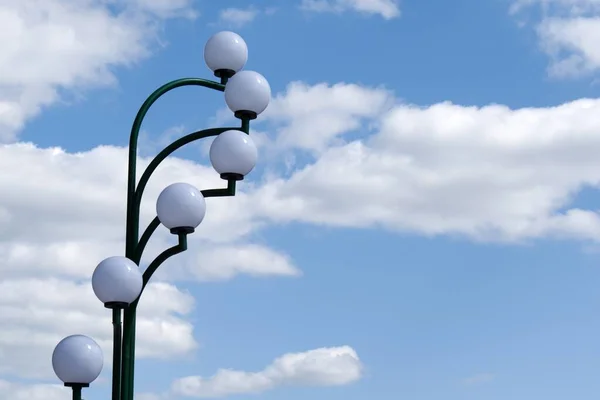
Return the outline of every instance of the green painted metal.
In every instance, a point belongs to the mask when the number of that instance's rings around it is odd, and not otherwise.
[[[72,389],[72,399],[75,400],[82,400],[82,387],[80,386],[73,386]]]
[[[147,285],[150,279],[155,272],[161,264],[171,257],[187,250],[187,234],[181,232],[178,236],[179,242],[177,245],[173,246],[166,250],[156,257],[143,273],[143,288]],[[136,307],[141,297],[141,295],[135,301],[131,306]]]
[[[178,149],[191,142],[205,138],[219,135],[219,134],[228,130],[241,130],[237,127],[234,128],[230,127],[225,128],[215,128],[198,131],[187,135],[177,140],[168,146],[157,155],[150,163],[140,178],[135,191],[135,198],[134,202],[136,210],[139,210],[144,190],[151,176],[162,161],[164,161],[167,157]]]
[[[250,124],[250,120],[248,119],[242,119],[242,123],[241,130],[247,134],[249,134]]]
[[[143,192],[152,174],[164,159],[181,147],[194,141],[209,137],[215,136],[227,130],[236,129],[249,133],[249,120],[243,119],[240,127],[207,129],[191,133],[175,141],[160,152],[150,163],[136,184],[137,150],[138,138],[144,118],[151,107],[160,97],[174,89],[185,86],[199,86],[223,92],[225,88],[226,78],[222,83],[196,78],[184,78],[169,82],[156,90],[147,98],[138,111],[131,129],[129,144],[126,227],[126,240],[125,253],[127,257],[139,265],[144,250],[152,235],[161,223],[156,217],[150,224],[139,238],[140,208]],[[122,333],[120,326],[121,315],[113,314],[113,321],[119,320],[119,332],[114,331],[115,341],[113,350],[116,356],[113,368],[113,400],[134,400],[134,379],[136,312],[139,298],[125,309],[123,314]],[[144,288],[153,274],[161,264],[169,258],[186,250],[187,246],[187,235],[181,232],[178,236],[178,244],[162,252],[149,266],[143,274],[143,282]],[[204,197],[210,197],[231,196],[235,195],[236,184],[235,180],[229,180],[226,188],[203,190]]]
[[[121,369],[122,326],[122,310],[118,308],[113,308],[112,311],[113,335],[113,372],[112,393],[113,399],[119,399],[120,395],[120,387],[121,379],[120,380]]]
[[[143,233],[138,243],[133,259],[134,262],[139,265],[140,260],[144,250],[148,242],[156,230],[161,224],[159,218],[155,217],[151,222]]]

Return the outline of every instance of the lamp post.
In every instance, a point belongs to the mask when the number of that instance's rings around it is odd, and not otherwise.
[[[265,78],[257,72],[242,70],[249,56],[246,44],[240,36],[226,30],[216,34],[209,39],[204,48],[205,62],[220,82],[195,78],[183,78],[166,83],[151,94],[139,109],[132,126],[129,144],[125,256],[109,257],[98,264],[92,276],[93,291],[105,307],[112,310],[113,342],[112,400],[134,400],[134,376],[136,309],[144,288],[158,267],[169,258],[187,249],[187,237],[194,232],[204,218],[206,210],[205,197],[234,196],[237,183],[254,168],[257,160],[257,149],[249,135],[249,123],[267,108],[272,91]],[[144,118],[151,106],[163,95],[182,86],[199,86],[223,92],[226,104],[240,122],[238,127],[212,128],[191,133],[175,141],[160,152],[149,164],[136,183],[137,144],[139,132]],[[152,174],[163,160],[179,148],[194,141],[215,136],[210,149],[210,161],[216,171],[227,184],[226,188],[199,190],[188,183],[173,183],[161,192],[156,203],[156,216],[140,236],[139,232],[140,206],[143,192]],[[59,342],[52,355],[53,370],[65,386],[72,388],[73,400],[81,400],[82,388],[88,387],[100,374],[103,364],[103,352],[94,340],[84,335],[72,335]],[[161,224],[177,237],[177,244],[158,255],[142,273],[138,267],[145,247],[152,235]]]

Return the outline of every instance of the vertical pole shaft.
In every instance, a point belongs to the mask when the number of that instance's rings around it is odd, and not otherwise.
[[[121,384],[122,347],[122,310],[119,308],[114,308],[112,311],[113,335],[113,359],[112,392],[112,400],[120,400],[121,396],[120,388]]]
[[[178,87],[193,85],[207,87],[223,92],[223,87],[204,80],[192,79],[180,79],[168,83],[155,90],[144,102],[137,113],[131,129],[128,154],[127,193],[126,222],[126,237],[125,256],[138,264],[140,260],[135,260],[136,249],[139,243],[139,222],[140,206],[136,202],[136,178],[137,150],[138,138],[144,117],[154,102],[164,94]],[[134,384],[135,338],[135,328],[136,306],[125,308],[123,315],[121,357],[120,400],[133,400]]]
[[[130,366],[129,373],[129,377],[128,400],[134,400],[134,396],[135,366],[135,353],[136,329],[136,308],[133,308],[131,311],[132,316],[130,328],[131,328],[130,341],[131,344],[129,349],[129,353],[131,361]]]
[[[129,146],[127,181],[126,234],[126,240],[125,253],[126,257],[139,264],[139,260],[134,260],[134,257],[139,238],[139,207],[136,207],[135,195],[136,185],[137,145],[138,137],[142,122],[147,111],[152,104],[160,95],[156,95],[155,92],[145,102],[140,109],[134,121],[131,132]],[[121,369],[120,390],[121,393],[120,400],[133,400],[133,384],[134,386],[133,366],[135,359],[133,347],[135,346],[135,310],[131,313],[131,306],[124,310],[123,332]]]
[[[73,386],[72,389],[72,400],[82,400],[82,387],[80,386]]]
[[[241,123],[241,130],[247,134],[249,134],[250,124],[250,120],[246,118],[242,118]]]
[[[131,332],[129,321],[129,314],[128,309],[125,309],[124,316],[123,336],[122,351],[122,358],[121,381],[121,400],[128,400],[129,375],[129,371],[132,361],[130,357],[129,348],[130,348],[129,341],[130,330]]]
[[[133,348],[135,345],[135,313],[130,305],[124,310],[122,332],[120,380],[120,400],[133,400],[133,365],[135,360],[133,352]],[[134,196],[135,198],[135,151],[133,163],[130,156],[130,162],[128,174],[127,218],[126,227],[126,257],[137,263],[139,260],[133,260],[138,239],[139,221],[139,212],[136,211]]]
[[[123,359],[121,375],[122,377],[121,390],[121,400],[133,400],[134,396],[134,377],[135,355],[136,316],[136,309],[135,305],[132,305],[125,310],[124,319],[123,348],[122,347]]]

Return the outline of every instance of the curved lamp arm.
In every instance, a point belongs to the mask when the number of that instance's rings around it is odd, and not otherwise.
[[[191,133],[175,141],[160,152],[149,164],[136,186],[137,147],[139,135],[143,120],[152,105],[163,95],[176,88],[186,86],[200,86],[219,91],[224,91],[225,84],[198,78],[185,78],[172,81],[158,88],[148,97],[139,110],[132,126],[129,144],[127,198],[126,233],[126,257],[139,264],[144,250],[152,235],[161,223],[157,217],[151,222],[139,239],[139,219],[142,194],[152,174],[163,160],[179,148],[193,141],[217,135],[228,130],[240,130],[249,134],[249,119],[242,119],[240,128],[213,128]],[[113,373],[113,394],[119,393],[119,400],[133,400],[134,365],[135,351],[136,310],[141,295],[124,310],[120,373]],[[179,243],[161,253],[149,266],[142,276],[144,288],[152,275],[161,264],[169,258],[186,250],[187,246],[187,234],[179,234]],[[202,191],[204,197],[231,196],[235,194],[236,181],[228,180],[227,188],[206,190]],[[114,361],[114,368],[118,367]]]
[[[143,252],[146,246],[153,234],[160,225],[160,221],[158,217],[155,217],[148,226],[143,233],[139,241],[132,261],[139,265],[143,254]]]
[[[178,244],[167,249],[157,256],[149,265],[143,274],[143,284],[142,291],[138,297],[130,306],[135,308],[137,305],[145,288],[152,276],[160,266],[164,262],[171,257],[187,250],[187,233],[178,233]]]
[[[160,97],[174,89],[185,86],[199,86],[223,92],[225,89],[225,85],[220,83],[199,78],[181,78],[167,83],[155,90],[144,102],[137,113],[131,129],[129,144],[128,167],[127,202],[126,231],[126,257],[131,259],[134,255],[139,233],[139,208],[136,208],[136,177],[137,155],[138,138],[144,118],[151,107]]]
[[[144,190],[156,168],[171,154],[181,147],[196,140],[218,135],[229,130],[240,130],[248,134],[250,130],[250,119],[241,118],[241,127],[231,128],[216,128],[206,129],[188,134],[172,143],[160,152],[150,163],[136,184],[137,151],[138,139],[143,120],[150,108],[160,97],[174,89],[185,86],[200,86],[219,91],[225,91],[225,80],[220,83],[208,80],[196,78],[184,78],[169,82],[155,90],[141,106],[134,120],[129,139],[129,150],[127,184],[127,217],[125,239],[125,256],[139,265],[145,248],[153,234],[160,224],[158,217],[154,218],[139,239],[139,222],[141,202]],[[135,355],[135,331],[137,306],[141,295],[124,310],[121,355],[120,360],[113,358],[113,400],[133,400],[134,363]],[[161,264],[169,258],[186,250],[187,246],[187,234],[179,234],[179,243],[161,253],[150,264],[143,275],[143,288],[147,284],[151,277]],[[236,180],[228,180],[226,188],[203,190],[202,194],[206,197],[231,196],[235,195]],[[121,342],[121,337],[115,333],[114,340]],[[117,321],[113,316],[113,322],[116,326]],[[119,360],[121,365],[116,365]]]
[[[141,202],[144,190],[151,176],[159,165],[163,161],[174,152],[185,145],[197,140],[218,135],[228,130],[241,130],[248,134],[247,129],[235,127],[229,128],[214,128],[197,131],[184,136],[171,144],[161,151],[150,163],[142,175],[137,185],[134,198],[136,211],[137,214],[141,206]],[[132,261],[139,265],[144,250],[153,233],[161,223],[156,216],[143,233],[135,247],[135,251],[132,255]],[[204,197],[216,197],[235,196],[236,181],[232,179],[228,181],[227,188],[219,189],[206,189],[201,191]]]
[[[134,400],[134,383],[136,319],[137,306],[143,292],[156,270],[169,258],[187,250],[189,229],[174,229],[170,231],[178,236],[178,243],[159,254],[141,275],[141,286],[139,265],[147,245],[161,223],[158,217],[153,218],[140,237],[140,212],[143,193],[152,175],[164,160],[175,151],[186,144],[200,139],[219,135],[225,131],[236,130],[249,134],[250,122],[266,109],[271,97],[271,87],[262,75],[253,71],[241,71],[247,60],[247,46],[240,36],[231,32],[220,32],[210,38],[205,47],[205,61],[221,82],[191,77],[173,80],[159,87],[147,97],[137,112],[130,131],[128,154],[125,255],[129,260],[120,260],[130,273],[133,268],[137,285],[114,295],[105,295],[98,292],[96,285],[92,283],[97,296],[113,313],[113,363],[112,400]],[[162,96],[174,89],[186,86],[198,86],[225,93],[225,101],[236,117],[240,119],[241,126],[234,128],[213,128],[191,133],[177,140],[158,153],[137,180],[137,156],[139,135],[145,117],[154,103]],[[235,196],[236,191],[236,181],[242,179],[245,173],[223,173],[221,163],[214,162],[214,167],[227,182],[227,187],[202,190],[203,197]],[[234,137],[245,145],[249,143],[240,133],[232,132],[229,138],[224,136],[214,145],[217,153],[234,152],[231,168],[244,171],[256,161],[255,148],[248,148],[251,153],[243,156],[246,166],[236,166],[236,149],[219,150],[219,146]],[[73,390],[74,400],[81,400],[81,388]],[[130,302],[134,292],[128,289],[141,289],[135,301]],[[230,98],[229,94],[239,92],[242,100]],[[96,283],[103,281],[101,271]],[[238,77],[228,83],[229,79],[239,73]],[[117,291],[117,287],[104,286]],[[116,275],[113,280],[122,279]],[[113,299],[123,299],[121,303]]]
[[[194,132],[183,137],[175,141],[160,152],[150,163],[142,175],[135,190],[133,209],[134,214],[139,216],[139,211],[141,206],[141,202],[144,190],[152,175],[160,164],[163,161],[170,155],[177,150],[187,144],[200,139],[216,136],[223,132],[230,130],[244,130],[240,127],[228,127],[224,128],[212,128]],[[210,194],[204,197],[214,197],[218,195],[217,193],[223,193],[223,195],[230,195],[222,191],[216,192],[220,189],[213,189],[208,191],[204,191],[203,194]],[[233,181],[235,185],[235,180],[229,180],[228,183],[230,187]]]
[[[144,251],[147,244],[156,230],[161,225],[159,218],[155,217],[147,227],[140,238],[136,247],[132,260],[139,265]],[[228,180],[228,185],[226,188],[218,189],[206,189],[201,191],[201,192],[205,198],[212,197],[221,197],[234,196],[236,188],[236,180]]]

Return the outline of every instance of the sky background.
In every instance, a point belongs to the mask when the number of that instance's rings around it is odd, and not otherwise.
[[[215,32],[231,29],[244,37],[250,50],[247,68],[267,77],[274,95],[270,107],[251,126],[259,150],[259,165],[240,185],[236,198],[207,200],[207,217],[190,240],[190,250],[165,263],[142,298],[138,327],[137,400],[175,400],[196,398],[354,400],[592,400],[600,393],[599,251],[600,103],[597,97],[600,62],[600,3],[595,0],[289,0],[285,1],[103,0],[0,0],[0,210],[0,318],[0,397],[14,400],[69,399],[70,393],[58,385],[49,361],[55,344],[66,335],[81,333],[95,338],[105,351],[104,374],[83,394],[86,400],[110,399],[111,315],[94,296],[89,280],[97,263],[124,250],[126,150],[129,130],[137,109],[153,90],[170,80],[188,76],[212,78],[203,60],[203,44]],[[140,145],[140,171],[171,140],[198,129],[230,125],[233,120],[221,93],[183,87],[160,99],[144,122]],[[207,161],[208,143],[191,144],[164,163],[150,183],[142,207],[143,225],[154,217],[154,201],[164,186],[181,180],[205,189],[224,186]],[[165,228],[151,241],[144,265],[174,241]]]

